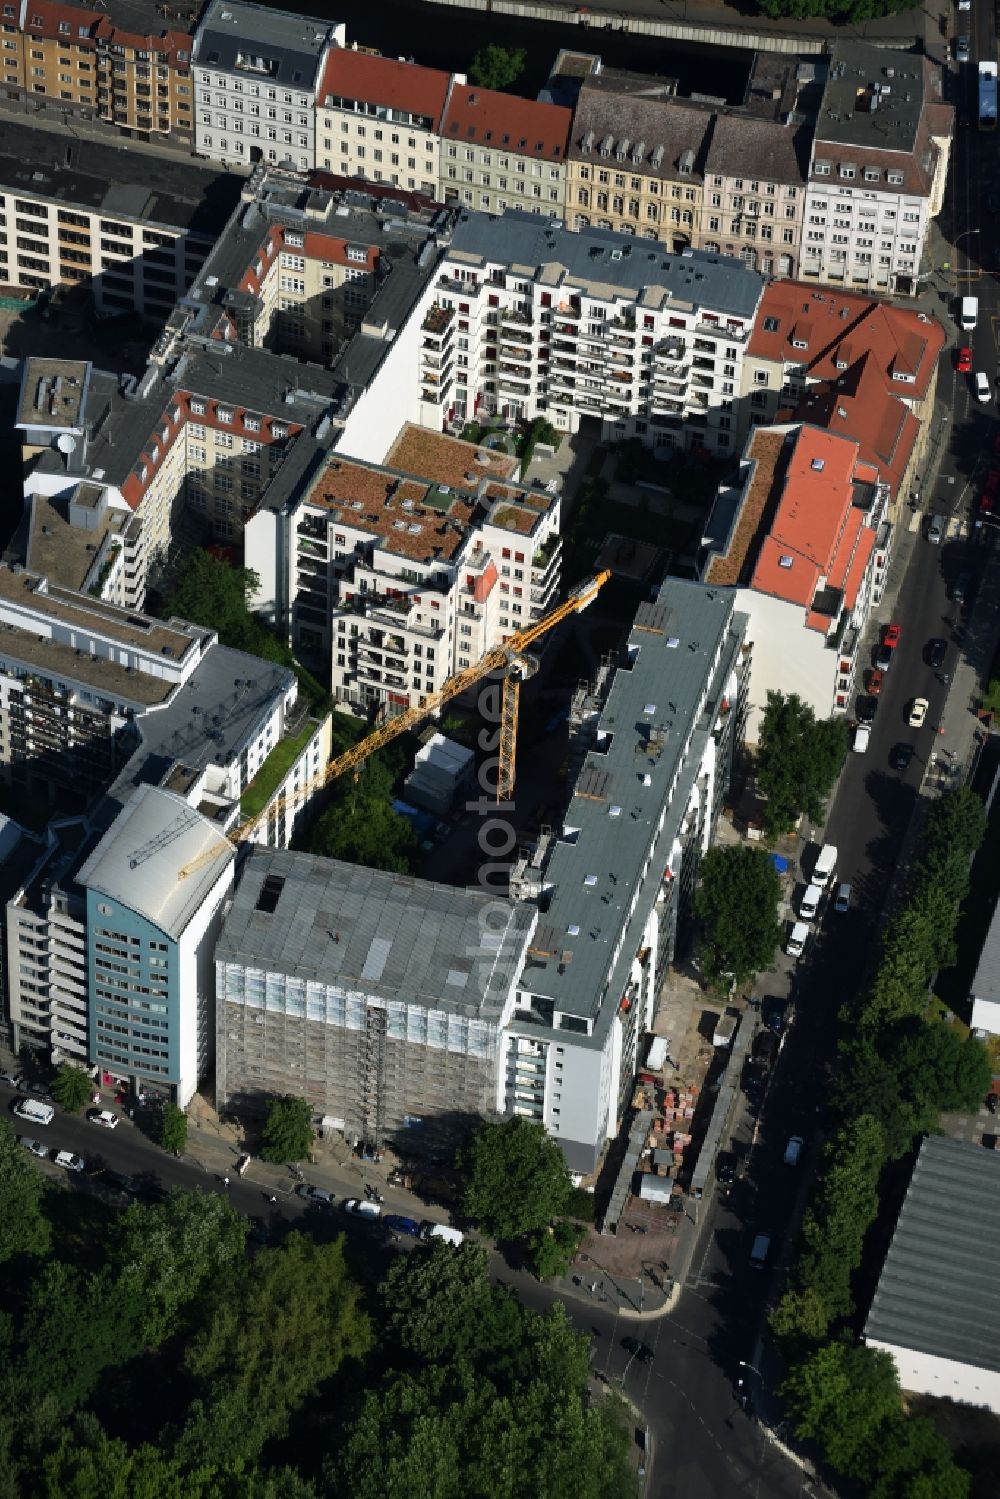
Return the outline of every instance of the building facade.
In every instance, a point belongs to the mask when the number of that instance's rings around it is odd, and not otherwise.
[[[930,60],[853,41],[835,43],[810,155],[804,219],[801,276],[850,288],[907,295],[915,292],[929,223],[942,206],[954,121],[954,109],[942,101],[940,67]]]
[[[338,47],[327,57],[319,87],[316,111],[316,167],[342,175],[382,183],[438,197],[440,176],[440,127],[452,80],[449,73]]]
[[[794,276],[799,261],[810,133],[807,126],[728,113],[716,116],[705,161],[699,242],[708,250],[734,256],[769,276]]]
[[[728,786],[748,707],[750,660],[745,617],[735,611],[733,592],[668,580],[653,601],[640,605],[621,665],[577,716],[575,749],[583,761],[552,843],[516,870],[512,890],[540,908],[504,1044],[505,1112],[540,1121],[561,1144],[571,1170],[592,1173],[624,1116],[667,965],[689,924],[696,874]]]
[[[441,160],[440,199],[445,203],[488,213],[504,213],[509,209],[562,218],[565,210],[566,168],[572,113],[567,108],[466,85],[454,78],[441,123]]]
[[[344,23],[331,26],[311,18],[283,12],[278,25],[273,11],[238,0],[209,0],[195,34],[192,68],[196,96],[195,143],[197,154],[247,167],[259,162],[278,164],[295,171],[307,172],[315,164],[316,106],[323,69],[331,48],[344,45]]]
[[[725,453],[738,449],[741,415],[737,402],[744,351],[763,287],[762,278],[738,261],[691,250],[680,256],[598,229],[575,233],[515,212],[499,218],[463,216],[427,293],[419,371],[421,424],[445,428],[496,413],[511,420],[545,415],[559,430],[576,432],[585,418],[598,424],[605,441],[639,437],[649,446]]]
[[[262,1110],[267,1097],[288,1091],[308,1100],[323,1126],[343,1130],[349,1141],[435,1153],[471,1120],[502,1110],[502,1033],[514,1006],[515,987],[536,917],[532,907],[304,854],[254,854],[247,863],[215,950],[217,1006],[217,1106]]]

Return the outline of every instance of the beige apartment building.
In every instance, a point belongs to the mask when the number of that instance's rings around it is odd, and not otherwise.
[[[446,204],[458,204],[487,213],[501,213],[510,208],[538,214],[564,216],[567,158],[573,111],[561,106],[521,99],[502,93],[453,82],[441,128],[441,197]]]
[[[604,71],[588,78],[581,89],[574,117],[567,169],[567,225],[574,230],[597,227],[657,240],[678,252],[696,243],[701,220],[704,164],[713,118],[710,107],[673,100],[670,82],[636,78],[633,74]]]
[[[417,65],[339,48],[328,56],[318,91],[316,118],[316,166],[322,170],[437,196],[440,173],[440,125],[451,82],[450,74]]]
[[[806,125],[796,126],[743,114],[716,115],[706,161],[699,243],[706,249],[738,257],[747,265],[768,275],[795,276],[797,269],[802,230],[811,131]]]

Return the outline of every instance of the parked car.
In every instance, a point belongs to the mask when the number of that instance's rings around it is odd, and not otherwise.
[[[839,885],[833,907],[835,913],[841,914],[845,913],[850,909],[852,897],[852,885],[848,882],[844,882]]]
[[[412,1218],[396,1214],[383,1214],[381,1221],[384,1226],[393,1232],[416,1238],[420,1236],[420,1222]]]
[[[736,1181],[738,1161],[735,1153],[731,1151],[719,1151],[716,1156],[715,1165],[716,1177],[720,1184],[726,1186],[732,1185]]]
[[[38,1082],[27,1080],[21,1077],[17,1085],[19,1091],[27,1096],[35,1098],[47,1104],[54,1101],[47,1085]]]
[[[936,669],[941,667],[944,663],[947,651],[947,644],[945,640],[938,638],[933,638],[928,642],[927,651],[928,664]]]
[[[857,722],[861,725],[871,725],[874,720],[878,704],[875,696],[863,695],[857,699],[856,712]]]
[[[622,1346],[629,1354],[640,1362],[646,1364],[653,1362],[655,1353],[646,1344],[631,1336],[627,1336],[622,1339]]]
[[[786,1166],[795,1166],[798,1164],[804,1144],[803,1137],[794,1134],[789,1140],[786,1146],[783,1159]]]
[[[799,907],[799,916],[804,921],[811,921],[816,918],[823,895],[824,888],[821,884],[811,883],[803,894]]]
[[[923,726],[929,707],[929,700],[923,697],[917,697],[912,701],[908,716],[908,725],[913,728],[919,728]]]
[[[881,693],[884,683],[884,670],[877,668],[869,672],[867,684],[868,693],[873,697],[878,697]]]
[[[956,579],[952,589],[952,595],[953,601],[959,604],[964,604],[967,600],[968,594],[971,584],[971,577],[969,573],[963,571]]]
[[[108,1110],[91,1109],[87,1113],[87,1120],[103,1128],[114,1129],[118,1126],[119,1116]]]
[[[810,929],[806,923],[800,921],[793,924],[786,945],[787,954],[797,959],[803,954],[810,935]]]
[[[49,1148],[42,1143],[34,1139],[21,1136],[19,1139],[19,1143],[32,1154],[41,1159],[47,1159],[49,1155]]]
[[[328,1206],[333,1206],[335,1198],[332,1192],[307,1183],[298,1183],[294,1189],[295,1195],[311,1203]]]
[[[893,748],[890,755],[890,763],[893,768],[900,771],[905,771],[911,763],[914,753],[914,747],[910,744],[899,742]]]
[[[375,1220],[381,1217],[381,1206],[377,1203],[365,1200],[353,1199],[348,1199],[343,1204],[344,1211],[350,1215],[369,1220]]]
[[[764,1029],[755,1036],[752,1049],[752,1056],[754,1061],[762,1066],[769,1067],[773,1065],[777,1058],[780,1044],[777,1036],[770,1030]]]
[[[980,371],[975,373],[973,377],[973,384],[975,396],[978,401],[984,403],[989,402],[992,393],[989,377],[984,373]]]
[[[972,372],[972,349],[969,347],[960,347],[957,352],[956,369],[958,373],[967,374]]]
[[[86,1163],[82,1157],[66,1150],[56,1152],[53,1159],[56,1165],[73,1172],[84,1172]]]
[[[857,726],[854,731],[852,742],[852,751],[856,753],[866,753],[869,746],[871,733],[871,726],[862,724]]]
[[[968,35],[961,35],[956,38],[955,49],[956,60],[960,63],[968,62],[970,59],[970,40]]]
[[[934,545],[939,545],[943,539],[945,528],[945,520],[941,515],[931,514],[928,518],[926,533],[928,541]]]
[[[891,623],[885,627],[883,638],[883,644],[890,649],[894,649],[898,646],[901,636],[901,627],[896,623]]]
[[[761,1011],[761,1017],[764,1024],[771,1032],[780,1037],[786,1026],[787,1001],[775,996],[767,996],[762,1000]]]

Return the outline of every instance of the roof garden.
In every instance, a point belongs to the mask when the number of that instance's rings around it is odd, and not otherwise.
[[[259,816],[273,796],[319,727],[318,721],[309,718],[299,731],[281,740],[269,754],[241,796],[240,806],[242,817],[249,819]]]

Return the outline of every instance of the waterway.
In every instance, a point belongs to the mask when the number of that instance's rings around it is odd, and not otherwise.
[[[368,0],[290,0],[289,5],[271,8],[300,10],[320,18],[345,22],[348,42],[448,71],[466,72],[476,51],[489,41],[509,48],[523,47],[527,52],[526,66],[515,91],[533,98],[545,82],[559,49],[564,47],[599,54],[606,65],[680,79],[679,94],[702,93],[724,98],[731,103],[742,102],[753,53],[735,48],[705,47],[576,24],[557,25],[409,0],[380,0],[376,6]]]

